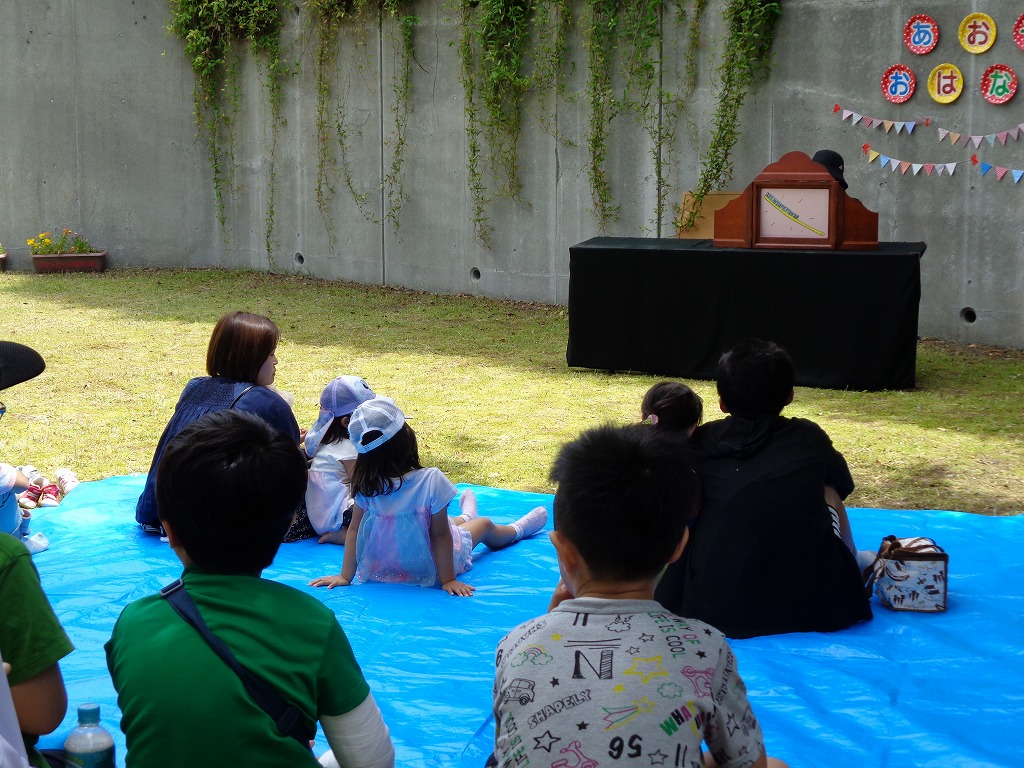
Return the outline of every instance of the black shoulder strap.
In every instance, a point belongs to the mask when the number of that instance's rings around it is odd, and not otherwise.
[[[161,589],[160,594],[185,621],[196,629],[208,644],[239,677],[248,693],[261,708],[270,715],[281,732],[296,739],[305,749],[310,749],[310,742],[315,736],[315,728],[311,731],[303,726],[301,712],[295,707],[287,703],[276,690],[242,666],[226,644],[212,633],[199,612],[197,607],[184,588],[181,578]]]
[[[228,409],[233,409],[244,395],[254,388],[257,385],[249,385],[238,394],[231,403],[228,407]]]

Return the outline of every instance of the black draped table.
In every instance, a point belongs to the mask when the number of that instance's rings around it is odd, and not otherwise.
[[[876,251],[853,251],[714,248],[710,240],[599,237],[570,247],[568,366],[617,371],[634,371],[677,377],[713,380],[718,356],[733,345],[751,336],[777,342],[788,350],[795,363],[797,385],[824,388],[866,390],[903,389],[914,387],[920,284],[920,262],[926,243],[881,243]]]

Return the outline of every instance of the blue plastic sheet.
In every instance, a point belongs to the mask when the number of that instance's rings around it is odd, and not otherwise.
[[[815,766],[940,767],[959,765],[1006,768],[1020,764],[1024,750],[1024,662],[1021,639],[1024,580],[1024,517],[992,518],[952,512],[851,509],[850,515],[859,548],[874,548],[885,534],[931,536],[950,553],[949,611],[934,615],[889,612],[875,602],[875,620],[842,632],[793,634],[732,642],[763,730],[769,751],[798,768]],[[452,598],[438,589],[372,584],[328,591],[305,586],[311,577],[339,571],[343,548],[310,540],[284,545],[266,576],[316,595],[337,613],[391,729],[400,766],[482,766],[490,751],[494,724],[490,713],[494,647],[513,625],[544,612],[558,571],[548,537],[540,535],[499,553],[477,548],[474,567],[464,579],[478,588],[473,598]],[[122,607],[178,577],[182,568],[167,545],[138,531],[132,510],[145,478],[135,475],[82,484],[56,508],[38,510],[33,527],[49,536],[52,548],[34,557],[49,598],[78,650],[61,663],[72,703],[66,721],[42,746],[59,746],[74,724],[75,706],[86,701],[100,702],[104,721],[117,743],[119,765],[123,765],[124,740],[117,727],[119,715],[102,648]],[[474,486],[482,515],[507,523],[542,503],[550,508],[551,496]],[[317,752],[328,747],[320,735]]]

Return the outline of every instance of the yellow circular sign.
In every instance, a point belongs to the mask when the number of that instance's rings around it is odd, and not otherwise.
[[[978,54],[988,50],[995,42],[997,30],[994,20],[988,15],[984,13],[972,13],[965,17],[959,27],[958,37],[963,48],[970,53]]]
[[[945,63],[937,66],[930,73],[928,80],[928,91],[932,98],[939,103],[947,104],[956,100],[960,95],[963,89],[963,77],[960,71],[954,64]]]

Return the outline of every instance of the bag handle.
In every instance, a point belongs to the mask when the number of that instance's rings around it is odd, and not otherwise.
[[[310,741],[315,737],[316,731],[303,726],[301,712],[293,705],[286,703],[279,693],[263,680],[243,667],[225,643],[211,631],[199,612],[197,606],[184,588],[183,582],[180,578],[160,589],[160,594],[185,621],[198,631],[205,641],[238,676],[251,697],[274,721],[279,731],[295,739],[306,749],[311,751]]]
[[[244,395],[246,394],[256,386],[255,384],[250,384],[237,395],[228,407],[228,409],[233,409]]]

